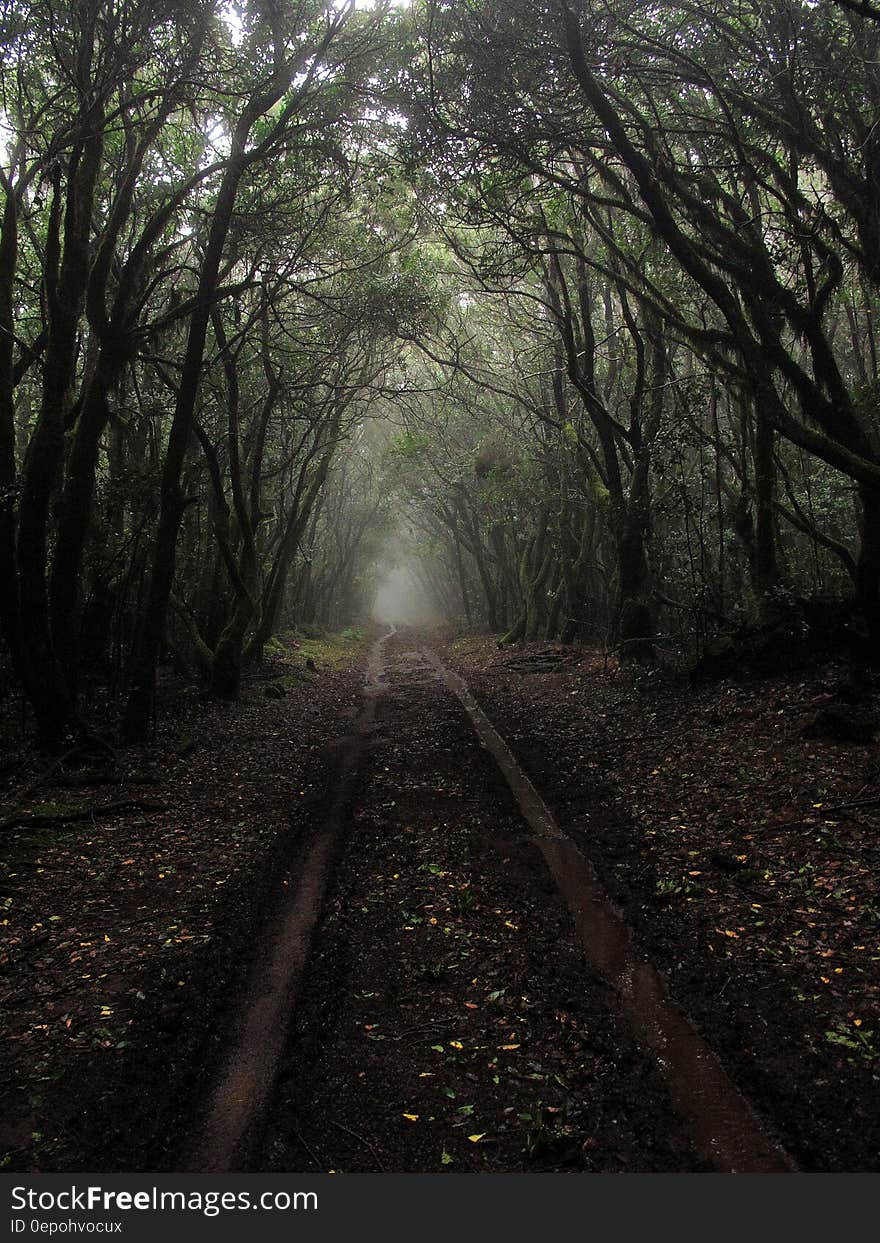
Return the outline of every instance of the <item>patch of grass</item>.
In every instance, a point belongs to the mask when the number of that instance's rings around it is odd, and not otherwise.
[[[308,675],[307,671],[303,665],[297,664],[288,673],[277,679],[277,684],[287,692],[301,685]]]
[[[79,810],[77,806],[57,801],[45,801],[31,805],[21,810],[33,816],[57,818],[62,818],[65,814]]]
[[[304,664],[310,659],[318,669],[327,668],[338,670],[348,667],[363,649],[365,637],[362,631],[351,627],[342,631],[311,637],[296,633],[292,636],[293,650],[293,657],[297,664]]]
[[[686,875],[679,877],[671,875],[665,875],[658,879],[655,886],[657,895],[662,898],[669,898],[688,897],[699,892],[698,888]]]
[[[838,1021],[833,1029],[826,1031],[825,1037],[828,1042],[842,1046],[867,1062],[872,1062],[880,1058],[880,1052],[873,1043],[874,1033],[854,1023],[851,1025],[844,1021]]]

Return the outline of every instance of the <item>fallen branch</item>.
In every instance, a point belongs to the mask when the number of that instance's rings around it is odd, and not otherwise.
[[[19,803],[28,799],[44,784],[48,782],[65,763],[76,756],[87,753],[91,746],[99,747],[107,751],[115,759],[116,753],[113,747],[104,740],[96,736],[92,736],[79,742],[61,755],[54,759],[52,763],[23,790],[17,799]]]
[[[128,774],[116,772],[105,771],[88,773],[63,775],[46,783],[54,788],[75,788],[105,785],[152,785],[159,784],[159,778],[154,774]]]
[[[358,1134],[350,1128],[340,1123],[334,1119],[329,1119],[330,1124],[353,1138],[361,1144],[369,1149],[375,1158],[381,1172],[384,1172],[384,1166],[375,1147],[371,1141],[367,1138]]]
[[[56,773],[59,768],[67,761],[82,751],[82,746],[78,744],[55,759],[46,770],[45,770],[30,783],[21,794],[19,801],[22,801],[32,796],[41,785]]]
[[[124,800],[53,815],[44,815],[25,813],[0,822],[0,831],[23,827],[47,827],[103,818],[131,811],[139,811],[145,813],[155,813],[167,810],[167,804],[148,802],[141,800]]]
[[[861,810],[880,807],[880,797],[875,796],[870,798],[838,803],[838,804],[823,805],[820,810],[824,813],[855,809]]]
[[[308,1154],[317,1168],[321,1170],[326,1168],[326,1164],[320,1161],[315,1152],[302,1135],[299,1130],[294,1128],[293,1133],[295,1137]]]

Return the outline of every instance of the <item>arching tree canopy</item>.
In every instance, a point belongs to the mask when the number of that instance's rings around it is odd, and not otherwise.
[[[4,656],[48,746],[88,729],[93,689],[110,690],[126,737],[142,738],[149,726],[157,668],[170,659],[234,699],[242,672],[281,628],[366,614],[389,566],[403,566],[434,611],[514,640],[542,635],[595,642],[650,659],[659,637],[689,647],[745,625],[767,624],[821,596],[873,634],[880,590],[880,451],[875,313],[880,267],[880,28],[872,5],[779,0],[659,5],[629,0],[420,0],[407,4],[242,3],[9,0],[3,5],[0,71],[0,567]]]

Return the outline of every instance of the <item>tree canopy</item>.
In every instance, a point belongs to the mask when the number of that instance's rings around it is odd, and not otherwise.
[[[0,187],[0,610],[8,684],[22,687],[46,746],[86,732],[105,697],[128,740],[149,730],[158,670],[171,662],[228,699],[238,696],[242,668],[291,625],[343,623],[369,611],[383,572],[403,564],[436,614],[491,629],[508,642],[543,636],[599,643],[648,660],[661,642],[689,646],[830,602],[857,632],[876,635],[880,586],[880,472],[876,316],[880,261],[880,26],[875,6],[843,0],[708,0],[662,5],[633,0],[425,0],[404,3],[178,0],[7,0],[0,9]]]

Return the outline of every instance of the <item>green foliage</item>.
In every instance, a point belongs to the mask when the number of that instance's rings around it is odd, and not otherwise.
[[[410,257],[408,266],[370,276],[360,284],[354,303],[354,312],[358,319],[363,333],[376,337],[415,337],[431,328],[443,314],[445,300],[435,282],[418,259]]]
[[[880,56],[880,27],[837,5],[662,6],[635,0],[566,26],[565,9],[517,0],[340,9],[312,0],[276,12],[244,4],[234,24],[210,4],[128,3],[112,16],[80,0],[60,9],[11,0],[2,13],[3,171],[19,218],[4,225],[0,288],[5,383],[1,496],[20,546],[2,598],[44,620],[43,647],[75,662],[82,633],[121,684],[154,573],[159,514],[181,513],[172,616],[158,625],[183,668],[196,652],[207,666],[229,627],[256,652],[290,619],[336,627],[368,612],[381,567],[410,556],[421,585],[444,612],[513,633],[521,611],[536,634],[591,612],[606,638],[626,617],[624,549],[639,569],[633,599],[671,601],[663,626],[686,638],[759,613],[772,588],[757,571],[758,516],[770,512],[776,576],[793,595],[850,591],[869,529],[858,501],[880,470],[874,290],[880,275],[871,175],[875,134],[873,66]],[[181,376],[200,327],[194,301],[215,238],[216,283],[189,425],[182,429]],[[297,48],[303,67],[282,88],[275,70]],[[63,597],[64,565],[77,564],[80,598]],[[773,427],[768,461],[759,462],[759,429]]]
[[[402,432],[391,437],[390,444],[390,451],[393,455],[405,459],[419,458],[431,442],[430,438],[426,433],[418,432]]]
[[[839,1021],[834,1027],[825,1032],[825,1039],[830,1043],[838,1045],[847,1050],[854,1058],[870,1063],[877,1061],[880,1056],[880,1050],[875,1045],[873,1031],[864,1029],[861,1024],[856,1025],[851,1022]]]

